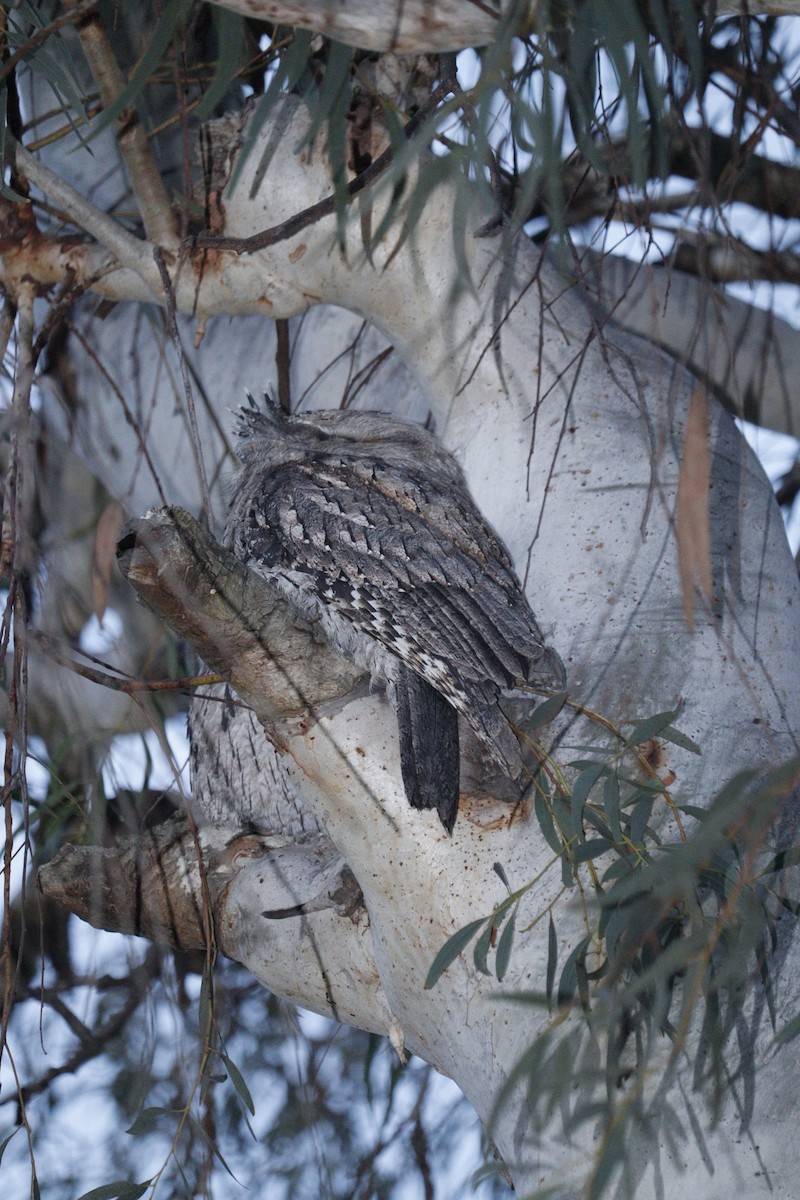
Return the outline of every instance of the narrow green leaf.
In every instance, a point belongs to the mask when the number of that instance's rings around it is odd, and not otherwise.
[[[688,751],[697,755],[702,755],[702,750],[700,746],[689,737],[673,727],[672,725],[668,725],[661,730],[660,735],[663,739],[672,743]]]
[[[626,855],[612,863],[604,873],[602,879],[603,883],[623,878],[628,876],[637,869],[637,864]]]
[[[636,723],[631,733],[628,737],[628,741],[633,745],[639,745],[661,734],[665,728],[670,727],[673,720],[679,715],[682,705],[674,709],[659,713]]]
[[[604,782],[604,812],[613,838],[616,843],[622,843],[623,837],[620,823],[619,792],[619,783],[616,774],[609,772],[606,776]]]
[[[567,692],[563,691],[549,697],[536,707],[531,716],[525,723],[525,732],[530,732],[552,722],[564,706],[567,698]]]
[[[630,837],[633,844],[641,847],[652,811],[653,803],[653,797],[642,800],[638,803],[631,814],[630,827]]]
[[[198,1018],[200,1034],[203,1039],[209,1040],[212,1026],[213,1000],[213,978],[209,970],[205,969],[202,976],[199,1003]]]
[[[608,825],[593,804],[584,807],[583,814],[583,819],[585,826],[590,827],[610,843],[614,844],[615,840]]]
[[[216,1143],[203,1126],[191,1112],[189,1112],[188,1119],[192,1127],[219,1162],[231,1178],[238,1183],[239,1181],[230,1168]]]
[[[607,770],[607,765],[603,762],[595,762],[579,774],[572,787],[572,804],[571,809],[572,831],[577,838],[582,839],[583,835],[582,827],[583,817],[583,809],[590,793],[599,779]]]
[[[149,1132],[155,1128],[161,1118],[168,1115],[174,1116],[174,1110],[163,1107],[151,1106],[143,1109],[139,1114],[132,1125],[126,1131],[129,1135],[137,1136]]]
[[[120,1181],[99,1186],[82,1195],[78,1200],[137,1200],[144,1195],[150,1183],[138,1184],[127,1181]]]
[[[759,872],[760,877],[769,874],[783,871],[789,867],[797,865],[800,860],[800,845],[795,845],[778,851]]]
[[[553,988],[558,957],[558,942],[556,930],[551,911],[549,915],[548,946],[548,954],[546,970],[546,979],[545,992],[548,1010],[552,1008]]]
[[[626,1124],[618,1120],[611,1128],[601,1145],[601,1150],[593,1171],[586,1194],[587,1200],[600,1200],[606,1194],[606,1188],[614,1172],[624,1160],[625,1148],[624,1132]]]
[[[239,1069],[233,1061],[225,1053],[220,1053],[219,1056],[224,1063],[229,1074],[232,1083],[237,1094],[251,1115],[255,1115],[255,1109],[251,1094],[244,1079]]]
[[[12,1139],[19,1131],[23,1127],[20,1125],[15,1128],[0,1144],[0,1163],[1,1161],[5,1150]]]
[[[509,965],[515,931],[515,925],[517,909],[515,908],[503,930],[497,948],[495,963],[496,978],[501,982],[505,977]]]
[[[448,939],[435,956],[424,985],[425,990],[432,988],[442,974],[466,947],[487,919],[482,917],[461,928]]]
[[[494,925],[493,921],[488,921],[485,928],[476,941],[473,951],[473,961],[478,971],[485,975],[489,975],[491,973],[488,967],[488,956]]]
[[[682,33],[693,84],[697,90],[701,87],[705,78],[702,43],[697,18],[697,11],[694,7],[693,0],[675,0],[680,17]]]
[[[373,1103],[374,1094],[371,1067],[377,1056],[382,1049],[384,1044],[384,1039],[375,1033],[369,1033],[368,1036],[367,1046],[363,1061],[363,1075],[368,1103]]]
[[[538,1007],[545,1007],[547,1004],[547,997],[543,992],[529,991],[523,991],[521,992],[513,992],[498,994],[498,998],[504,1002],[507,1001],[523,1005]]]
[[[578,863],[588,861],[598,857],[602,854],[614,849],[614,843],[605,838],[595,838],[582,843],[574,847],[572,853],[574,863]]]
[[[791,1041],[800,1034],[800,1013],[797,1013],[776,1035],[773,1042],[777,1045],[784,1045]]]
[[[245,31],[244,18],[239,14],[214,5],[211,12],[216,31],[218,43],[218,54],[213,77],[208,89],[194,112],[194,120],[201,123],[209,118],[217,105],[229,91],[243,63],[245,48]]]
[[[776,1013],[774,989],[772,977],[766,955],[760,952],[761,948],[756,950],[756,957],[760,976],[764,993],[767,1003],[773,1033],[776,1032],[777,1015]]]
[[[679,811],[699,821],[703,821],[708,816],[708,811],[698,806],[690,804],[684,804],[679,806]]]
[[[510,886],[504,869],[499,862],[496,862],[492,865],[494,870],[508,890],[510,891]]]
[[[296,30],[290,46],[280,56],[276,68],[247,125],[245,136],[234,163],[228,189],[233,190],[263,126],[271,114],[280,95],[294,90],[307,67],[312,35],[310,31]],[[277,146],[277,139],[272,139],[262,154],[258,169],[254,174],[253,189],[256,191]]]
[[[545,839],[552,850],[558,854],[563,854],[564,844],[556,829],[546,799],[537,788],[534,800],[534,809],[537,820]]]
[[[566,961],[559,981],[557,997],[557,1005],[561,1007],[571,1001],[578,986],[578,972],[577,967],[578,961],[584,958],[588,946],[592,938],[592,934],[587,934],[574,948]]]

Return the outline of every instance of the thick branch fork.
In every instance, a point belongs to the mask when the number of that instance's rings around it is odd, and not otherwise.
[[[180,950],[215,950],[242,963],[273,991],[325,1015],[381,1034],[391,1034],[392,1020],[372,957],[369,925],[357,885],[328,841],[319,840],[288,848],[282,841],[222,828],[198,830],[183,813],[153,829],[117,841],[114,848],[66,845],[39,873],[39,888],[44,894],[97,928],[142,936]],[[335,970],[336,961],[348,964],[344,973]]]

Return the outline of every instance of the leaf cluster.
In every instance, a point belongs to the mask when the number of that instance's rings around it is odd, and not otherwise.
[[[543,1013],[546,1023],[511,1075],[498,1102],[498,1111],[519,1086],[526,1090],[534,1146],[552,1120],[560,1120],[568,1138],[585,1126],[602,1128],[585,1196],[598,1199],[615,1178],[624,1182],[632,1138],[637,1129],[657,1119],[668,1142],[700,1135],[697,1117],[673,1110],[666,1085],[680,1062],[692,1061],[695,1087],[705,1095],[713,1118],[748,1066],[736,1035],[750,1004],[753,1038],[759,1033],[762,1005],[751,1001],[756,983],[777,1045],[800,1034],[800,1014],[778,1027],[774,958],[781,914],[800,914],[800,903],[785,892],[788,869],[800,862],[800,847],[770,848],[770,831],[800,782],[800,758],[769,771],[741,773],[722,788],[706,808],[691,804],[675,805],[662,778],[639,778],[643,755],[659,738],[698,754],[700,749],[674,725],[679,708],[639,721],[603,755],[573,760],[569,776],[552,785],[545,770],[536,781],[535,809],[542,833],[561,868],[563,894],[578,891],[585,901],[586,931],[563,957],[553,903],[525,926],[526,933],[546,915],[549,921],[547,964],[542,992],[505,992],[508,1001]],[[539,875],[513,892],[486,917],[478,918],[455,933],[434,957],[426,984],[430,988],[470,945],[474,967],[502,983],[524,949],[511,950],[521,898],[539,882]],[[682,838],[664,841],[653,811],[666,805]],[[495,946],[493,972],[486,958]]]

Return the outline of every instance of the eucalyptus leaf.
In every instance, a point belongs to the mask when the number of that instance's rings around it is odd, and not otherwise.
[[[530,732],[552,722],[564,706],[568,693],[564,691],[547,698],[535,708],[531,717],[526,720],[525,725],[526,732]]]
[[[425,990],[431,989],[444,972],[467,946],[487,919],[483,917],[469,923],[448,938],[436,955],[427,976],[424,986]]]
[[[558,942],[556,929],[551,912],[549,916],[548,943],[548,951],[546,973],[545,993],[548,1008],[552,1007],[553,988],[558,958]]]
[[[664,729],[670,727],[672,723],[680,713],[682,706],[679,705],[674,709],[658,713],[637,722],[627,740],[633,745],[639,745],[661,734]]]
[[[608,769],[605,762],[601,761],[593,764],[581,772],[573,783],[572,792],[572,805],[571,814],[573,834],[579,839],[583,836],[582,828],[583,808],[590,793],[599,779]]]
[[[498,943],[495,962],[495,968],[497,979],[501,981],[505,978],[509,965],[515,932],[516,912],[516,907],[504,927]]]
[[[220,1053],[219,1057],[224,1062],[232,1083],[237,1094],[251,1115],[255,1115],[255,1108],[253,1100],[244,1078],[240,1070],[227,1054]]]
[[[127,1181],[120,1181],[99,1186],[83,1194],[78,1200],[137,1200],[145,1194],[149,1187],[149,1183],[143,1184],[138,1184]]]
[[[481,974],[488,975],[491,973],[488,967],[488,955],[495,926],[492,921],[488,921],[483,931],[477,939],[473,951],[473,960],[476,968]]]
[[[239,14],[215,5],[210,10],[218,41],[218,53],[212,80],[202,99],[194,111],[194,120],[201,123],[211,116],[217,106],[231,90],[233,84],[244,63],[245,49],[245,29],[244,18]]]

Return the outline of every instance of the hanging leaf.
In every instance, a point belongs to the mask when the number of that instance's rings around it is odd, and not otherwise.
[[[107,605],[108,593],[112,575],[116,568],[116,556],[117,546],[125,521],[125,514],[121,505],[113,500],[104,510],[99,519],[96,528],[92,555],[91,586],[94,612],[101,626]]]
[[[431,989],[444,972],[466,947],[487,919],[483,917],[471,922],[451,936],[437,953],[432,964],[424,985],[425,990]]]
[[[99,1186],[82,1195],[78,1200],[139,1200],[149,1188],[149,1183],[141,1184],[132,1183],[128,1181],[122,1181]]]
[[[636,723],[628,739],[631,745],[637,746],[657,736],[675,720],[682,710],[683,705],[679,704],[675,709],[655,714]]]
[[[136,1136],[151,1132],[157,1125],[163,1116],[175,1116],[174,1110],[168,1108],[156,1106],[148,1106],[141,1111],[134,1122],[126,1131],[130,1135]]]
[[[225,1065],[232,1083],[237,1094],[251,1115],[255,1115],[255,1107],[251,1094],[243,1077],[239,1069],[234,1062],[230,1059],[228,1055],[220,1052],[219,1056]]]
[[[660,735],[663,739],[672,743],[696,755],[702,755],[701,747],[685,734],[675,728],[671,725],[667,725],[660,731]]]
[[[553,988],[558,957],[558,942],[556,930],[551,911],[549,915],[548,944],[548,955],[547,959],[545,992],[548,1009],[552,1009]]]
[[[488,967],[488,953],[491,946],[491,941],[495,926],[493,921],[488,921],[484,930],[476,941],[473,952],[473,960],[476,967],[479,972],[485,975],[489,975],[491,973]]]
[[[534,800],[534,810],[538,823],[549,846],[557,854],[562,854],[564,850],[564,843],[556,828],[545,796],[537,789]]]
[[[570,1003],[578,987],[578,974],[577,963],[584,958],[592,937],[591,933],[580,940],[574,948],[566,961],[562,971],[558,987],[557,1000],[558,1008]]]
[[[515,927],[517,907],[515,907],[501,934],[497,949],[495,961],[495,968],[497,979],[501,982],[505,977],[509,965],[515,932]]]
[[[525,723],[525,731],[530,732],[552,722],[563,708],[567,698],[567,692],[563,691],[549,697],[536,707],[532,715]]]
[[[510,886],[504,869],[500,862],[496,862],[492,865],[494,870],[501,880],[506,888],[510,891]]]
[[[307,67],[312,38],[311,31],[296,30],[290,47],[281,53],[268,84],[246,126],[244,138],[234,161],[228,188],[233,190],[265,123],[269,118],[281,93],[293,92]],[[277,147],[277,140],[272,139],[264,151],[254,176],[252,188],[255,193]]]
[[[582,839],[583,835],[582,825],[583,809],[590,793],[600,777],[607,771],[606,762],[596,762],[580,773],[573,784],[571,809],[572,831],[576,838]]]
[[[245,56],[245,24],[242,16],[225,8],[215,6],[210,10],[218,41],[218,53],[212,80],[204,96],[194,111],[194,120],[201,123],[209,118],[217,106],[230,91],[233,83],[244,62]]]

